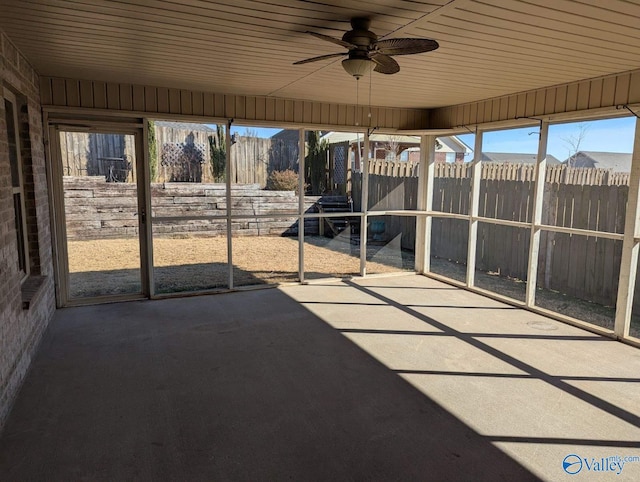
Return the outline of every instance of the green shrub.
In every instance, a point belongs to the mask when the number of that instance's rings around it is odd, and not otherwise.
[[[211,171],[214,182],[225,182],[226,156],[226,148],[224,127],[221,125],[216,125],[216,134],[208,137],[209,141],[211,164]]]
[[[327,177],[326,173],[327,163],[328,145],[326,141],[320,141],[321,131],[310,131],[308,135],[307,145],[308,153],[305,159],[305,177],[306,183],[311,187],[311,194],[316,195],[323,194],[327,188]]]
[[[154,121],[148,121],[148,143],[149,161],[150,179],[152,183],[156,180],[158,165],[158,151],[157,146],[155,125]]]
[[[298,174],[292,170],[288,169],[283,171],[272,171],[269,175],[267,182],[266,189],[277,191],[296,191],[298,188]]]

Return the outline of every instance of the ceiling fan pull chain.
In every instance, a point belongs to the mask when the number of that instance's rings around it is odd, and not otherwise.
[[[371,127],[371,120],[372,116],[371,109],[372,87],[372,76],[373,78],[372,72],[370,67],[369,78],[370,82],[369,84],[369,88],[368,109],[368,127]]]
[[[359,113],[359,78],[356,78],[356,97],[355,118],[355,125],[359,127],[359,121],[358,117]]]

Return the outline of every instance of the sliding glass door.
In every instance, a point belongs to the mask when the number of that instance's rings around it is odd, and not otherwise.
[[[118,128],[86,131],[78,126],[53,127],[53,133],[58,149],[57,183],[62,186],[58,212],[58,249],[64,253],[59,270],[61,275],[60,290],[63,304],[92,299],[141,297],[148,294],[142,267],[144,256],[143,243],[146,218],[141,186],[144,178],[141,162],[141,129],[125,130]]]

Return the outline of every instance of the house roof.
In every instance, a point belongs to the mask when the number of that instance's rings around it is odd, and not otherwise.
[[[482,152],[482,161],[488,162],[513,163],[523,163],[532,164],[536,162],[537,158],[537,154],[523,153],[513,153],[491,152]],[[547,164],[557,165],[562,163],[552,155],[548,154],[547,157]]]
[[[592,167],[604,169],[610,169],[616,172],[630,172],[631,167],[632,153],[626,153],[605,152],[593,151],[579,151],[575,156],[575,163],[573,160],[571,164],[575,167]],[[567,163],[568,159],[562,162]]]
[[[444,137],[438,137],[437,139],[442,146],[437,152],[462,152],[466,154],[470,153],[471,151],[470,147],[468,146],[456,136],[448,136]]]
[[[342,68],[339,57],[293,66],[294,61],[335,53],[347,53],[344,48],[305,33],[310,31],[340,39],[349,28],[349,18],[359,16],[371,17],[371,30],[383,39],[422,37],[435,39],[441,47],[433,52],[396,57],[401,69],[396,75],[372,74],[372,106],[430,108],[454,105],[640,69],[640,31],[637,27],[640,7],[636,2],[577,0],[559,2],[452,0],[363,2],[359,0],[304,2],[293,0],[198,1],[34,0],[1,0],[0,27],[42,76],[111,82],[176,89],[169,101],[190,105],[192,99],[180,98],[180,90],[355,105],[356,83]],[[368,76],[360,84],[360,104],[367,98]],[[281,105],[282,111],[299,109],[294,103]],[[262,108],[249,103],[240,109]]]

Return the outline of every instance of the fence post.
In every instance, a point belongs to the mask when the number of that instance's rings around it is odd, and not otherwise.
[[[432,207],[434,180],[436,136],[421,136],[420,157],[420,164],[418,182],[417,211],[431,211]],[[431,243],[431,233],[432,217],[429,215],[418,215],[416,219],[415,260],[415,270],[419,273],[423,274],[430,271]]]
[[[627,208],[626,212],[621,264],[619,277],[614,332],[619,337],[628,337],[632,312],[637,270],[639,245],[636,240],[640,233],[640,220],[638,216],[640,204],[640,123],[636,118],[636,125],[631,170],[629,180],[629,188]]]
[[[479,211],[480,188],[482,173],[482,139],[483,135],[482,131],[476,130],[474,149],[474,157],[472,169],[470,208],[469,209],[469,231],[468,242],[467,265],[467,286],[472,287],[475,283],[475,273],[476,257],[477,239],[478,223],[477,218]]]
[[[537,281],[538,265],[541,231],[538,226],[542,223],[542,212],[544,197],[544,190],[546,175],[546,164],[548,131],[549,125],[547,121],[540,122],[540,130],[534,182],[534,202],[531,225],[526,292],[526,305],[532,308],[535,304],[535,298]]]

